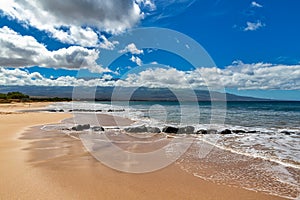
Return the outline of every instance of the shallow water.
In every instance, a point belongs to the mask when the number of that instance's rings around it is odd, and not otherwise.
[[[50,108],[69,110],[74,109],[82,109],[101,110],[101,112],[132,119],[136,121],[135,125],[145,124],[161,128],[167,124],[176,126],[193,125],[197,130],[202,129],[215,129],[219,131],[226,129],[237,130],[256,131],[256,133],[246,133],[223,135],[218,134],[198,135],[194,135],[194,142],[192,146],[177,162],[184,170],[198,177],[222,184],[227,184],[237,187],[241,187],[253,190],[261,191],[289,198],[297,198],[300,194],[300,102],[229,102],[226,104],[220,102],[212,104],[208,102],[194,103],[196,102],[185,102],[181,103],[175,102],[113,102],[113,104],[106,102],[99,102],[95,103],[87,102],[79,102],[75,103],[57,103]],[[121,112],[107,112],[111,109],[116,110],[125,110]],[[288,131],[288,134],[283,131]]]

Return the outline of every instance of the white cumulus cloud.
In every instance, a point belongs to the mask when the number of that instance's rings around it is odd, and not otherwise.
[[[255,22],[247,22],[247,25],[244,29],[244,31],[254,31],[259,29],[265,26],[266,25],[261,22],[262,21],[257,21]]]
[[[79,78],[68,76],[62,76],[56,79],[43,77],[40,73],[36,72],[30,73],[20,69],[12,69],[0,68],[0,85],[13,85],[22,86],[26,85],[45,86],[90,86],[90,87],[99,85],[104,86],[112,86],[114,82],[110,81],[110,77],[109,75],[105,75],[101,78],[86,80]]]
[[[138,73],[130,74],[125,79],[117,81],[116,84],[117,86],[138,87],[160,88],[188,88],[189,86],[187,83],[185,76],[185,72],[176,70],[175,68],[167,68],[169,69],[161,68],[156,68],[154,69],[149,69],[142,71]]]
[[[96,31],[90,27],[94,27],[101,31],[104,31],[112,33],[118,33],[132,27],[140,21],[144,17],[144,13],[140,9],[139,4],[132,0],[62,0],[6,0],[4,1],[0,1],[0,10],[11,19],[17,20],[26,26],[34,27],[42,31],[46,31],[52,37],[62,42],[72,44],[78,44],[84,46],[97,46],[98,42],[98,36]],[[144,3],[151,5],[148,0]]]
[[[139,7],[144,7],[150,9],[148,10],[152,11],[156,10],[156,6],[154,2],[151,0],[135,0],[137,4],[141,6]]]
[[[134,43],[131,43],[127,45],[124,49],[119,51],[119,53],[125,53],[130,52],[132,54],[143,54],[143,50],[138,49]]]
[[[99,45],[100,48],[110,50],[114,50],[112,49],[116,48],[114,47],[120,43],[117,41],[110,41],[103,35],[100,36],[100,37],[102,41]]]
[[[24,67],[39,66],[53,68],[60,68],[73,69],[86,68],[93,72],[97,72],[100,73],[109,71],[109,70],[98,65],[95,61],[98,59],[99,53],[96,49],[88,49],[83,47],[77,46],[72,46],[67,48],[63,48],[55,51],[49,51],[44,45],[39,43],[34,37],[30,36],[23,36],[5,26],[0,29],[0,67]]]
[[[133,56],[130,58],[131,61],[135,63],[139,66],[141,66],[143,64],[141,59],[139,57],[131,55]]]
[[[132,73],[118,80],[112,79],[113,78],[110,74],[105,74],[100,78],[88,80],[67,76],[63,76],[56,79],[49,79],[44,77],[40,74],[38,72],[30,73],[20,69],[12,69],[0,68],[0,85],[36,85],[59,86],[112,86],[162,88],[186,88],[203,89],[207,88],[214,89],[231,88],[242,90],[300,90],[300,65],[287,65],[260,63],[246,64],[240,61],[238,61],[223,69],[217,68],[200,68],[190,71],[181,71],[172,67],[166,68],[154,68],[142,69],[138,72]]]

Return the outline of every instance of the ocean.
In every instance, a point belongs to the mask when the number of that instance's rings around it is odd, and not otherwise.
[[[188,126],[194,126],[196,130],[204,129],[207,130],[216,130],[216,134],[197,134],[193,135],[193,143],[190,147],[176,162],[184,171],[192,174],[197,177],[221,184],[230,185],[234,187],[242,187],[251,190],[259,191],[292,199],[300,198],[300,102],[288,102],[284,101],[264,102],[171,102],[164,101],[162,102],[154,101],[132,101],[130,102],[87,102],[57,103],[48,107],[52,109],[62,109],[66,112],[74,109],[79,110],[99,111],[118,116],[129,118],[137,122],[133,126],[143,125],[157,127],[161,129],[165,126],[175,126],[179,127]],[[228,134],[217,134],[225,129],[234,130],[240,130],[236,133]],[[183,142],[186,135],[179,136]]]

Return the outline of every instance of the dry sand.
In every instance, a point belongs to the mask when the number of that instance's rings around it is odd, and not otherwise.
[[[3,114],[11,114],[11,113],[19,110],[34,109],[38,109],[43,108],[51,103],[47,102],[42,102],[28,103],[30,102],[19,103],[15,102],[17,103],[8,103],[0,104],[0,113]]]
[[[0,199],[201,199],[283,199],[281,198],[242,189],[219,185],[205,181],[188,174],[180,169],[178,165],[173,164],[161,170],[155,172],[143,174],[131,174],[119,172],[109,168],[97,161],[85,150],[80,141],[70,137],[52,132],[42,135],[39,133],[39,127],[27,128],[35,125],[42,124],[56,123],[65,118],[70,117],[70,114],[56,113],[37,113],[7,114],[14,110],[28,108],[27,105],[9,106],[5,106],[5,110],[0,106],[0,139],[0,171],[1,175],[0,182]],[[32,104],[31,107],[39,107]]]

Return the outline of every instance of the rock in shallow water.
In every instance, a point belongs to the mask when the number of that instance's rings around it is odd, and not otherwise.
[[[104,131],[104,128],[100,126],[95,126],[91,128],[91,130],[96,132],[103,131]]]
[[[144,126],[140,126],[136,127],[131,127],[123,129],[127,132],[132,133],[138,133],[147,132],[147,128]]]
[[[196,134],[208,134],[207,130],[201,129],[197,131],[196,130]]]
[[[282,133],[286,135],[288,135],[295,134],[295,132],[289,131],[282,131],[279,133]]]
[[[147,127],[147,132],[152,133],[159,133],[162,131],[157,127]]]
[[[147,133],[145,132],[152,133],[159,133],[161,132],[159,128],[155,127],[147,127],[143,125],[144,126],[132,127],[127,128],[123,129],[127,132],[132,133]]]
[[[258,133],[258,131],[254,130],[250,130],[252,131],[246,131],[246,133]]]
[[[83,125],[78,125],[71,128],[71,130],[77,131],[81,131],[85,130],[90,129],[90,124],[85,124]]]
[[[179,129],[175,127],[169,126],[167,126],[163,128],[162,132],[169,133],[177,133]]]
[[[219,133],[222,134],[231,134],[232,133],[231,130],[227,129],[224,130]]]
[[[193,126],[180,127],[180,128],[169,126],[167,126],[163,128],[162,132],[168,133],[179,134],[193,134],[195,129]]]
[[[242,130],[232,130],[233,133],[246,133],[246,131]]]

